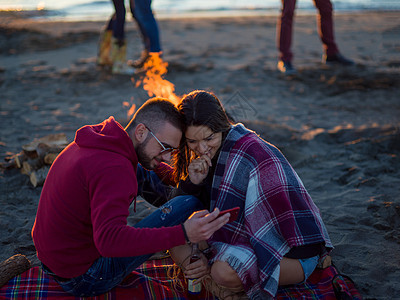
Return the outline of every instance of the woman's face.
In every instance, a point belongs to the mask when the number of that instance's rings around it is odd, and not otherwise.
[[[209,127],[201,125],[203,126],[189,126],[186,131],[185,135],[188,147],[193,151],[199,156],[206,155],[211,159],[214,157],[221,145],[222,141],[222,132],[214,133]]]

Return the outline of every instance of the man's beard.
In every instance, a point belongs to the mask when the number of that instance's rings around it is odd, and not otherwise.
[[[146,153],[145,148],[148,143],[148,140],[150,139],[146,139],[143,143],[138,145],[136,149],[136,153],[138,158],[139,163],[146,169],[150,170],[154,169],[151,165],[152,158],[149,157]]]

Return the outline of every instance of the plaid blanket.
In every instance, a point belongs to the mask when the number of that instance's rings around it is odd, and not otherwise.
[[[34,267],[9,281],[7,284],[0,289],[0,299],[40,299],[69,300],[73,299],[88,300],[106,300],[114,299],[119,300],[130,299],[186,299],[186,292],[182,286],[186,286],[182,273],[174,280],[169,277],[168,273],[173,264],[172,259],[169,257],[156,260],[150,260],[146,262],[128,276],[124,280],[121,284],[107,293],[96,297],[75,297],[63,291],[62,289],[52,277],[43,272],[40,267]]]
[[[18,276],[15,277],[0,289],[0,299],[21,299],[28,300],[32,299],[69,300],[75,299],[82,300],[106,300],[114,299],[118,300],[133,299],[187,299],[186,292],[179,283],[186,286],[181,272],[176,283],[168,276],[168,271],[173,263],[170,257],[161,259],[148,261],[135,271],[130,274],[121,284],[106,294],[95,297],[91,297],[81,298],[72,296],[63,291],[56,281],[42,271],[40,267],[34,267]],[[276,299],[280,300],[285,299],[315,299],[332,300],[336,299],[332,284],[332,280],[337,274],[336,268],[332,266],[325,269],[316,269],[305,284],[278,289]],[[353,295],[354,299],[361,299],[361,296],[354,297],[354,295],[359,295],[354,286],[348,286],[344,280],[341,280],[336,283],[341,286],[347,294]],[[213,299],[212,295],[205,293],[204,288],[201,295],[203,300]]]
[[[220,153],[216,167],[211,192],[211,211],[216,207],[223,210],[237,206],[241,208],[237,221],[226,225],[214,234],[209,243],[216,249],[217,255],[213,260],[227,261],[237,272],[248,296],[253,299],[262,299],[267,294],[274,296],[278,290],[279,268],[280,260],[292,247],[320,243],[325,245],[321,250],[321,255],[325,254],[332,246],[326,229],[318,210],[297,174],[286,159],[278,149],[265,141],[239,123],[232,127],[225,140]]]
[[[312,299],[335,300],[341,299],[362,300],[362,297],[353,281],[347,276],[340,274],[334,265],[333,265],[323,269],[317,269],[312,273],[304,284],[288,287],[280,287],[277,292],[275,299],[279,300],[290,299]]]

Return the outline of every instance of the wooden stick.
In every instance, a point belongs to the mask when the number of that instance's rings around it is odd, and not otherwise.
[[[22,175],[23,174],[30,175],[32,172],[36,170],[42,166],[42,163],[37,159],[28,159],[28,160],[23,162],[21,170]]]
[[[50,168],[49,166],[45,166],[33,172],[30,175],[30,181],[34,187],[41,186],[43,185],[46,178],[49,170]]]
[[[22,166],[23,162],[27,160],[27,158],[26,154],[22,151],[20,153],[16,154],[15,159],[15,163],[17,168],[22,168]]]
[[[65,147],[66,146],[54,145],[50,145],[43,143],[39,143],[36,148],[36,151],[40,160],[44,160],[44,158],[47,154],[52,153],[54,154],[55,153],[57,154],[61,152]]]
[[[54,161],[58,155],[60,153],[47,153],[44,157],[44,163],[48,165],[51,165]]]
[[[0,163],[0,167],[4,169],[8,169],[18,167],[16,168],[21,168],[22,166],[22,162],[26,160],[27,158],[24,152],[22,150],[20,153],[14,154],[5,158],[6,162],[4,162]]]
[[[52,134],[42,137],[38,139],[34,139],[33,141],[28,144],[22,146],[22,149],[28,153],[36,153],[37,147],[40,143],[46,144],[47,145],[51,147],[65,147],[68,143],[66,136],[63,132],[58,134]]]
[[[18,275],[30,269],[31,268],[31,264],[29,260],[28,260],[26,256],[19,254],[17,254],[0,263],[0,287],[1,287],[6,284],[9,280]]]
[[[0,162],[0,169],[11,169],[16,167],[16,164],[15,159],[10,159],[12,160],[9,160],[5,162]]]

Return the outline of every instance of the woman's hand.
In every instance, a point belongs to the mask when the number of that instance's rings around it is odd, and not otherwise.
[[[209,267],[207,258],[201,253],[200,254],[200,259],[194,262],[187,265],[184,272],[185,277],[194,279],[196,278],[200,278],[210,273],[210,267]]]
[[[194,184],[199,184],[207,177],[209,170],[209,169],[212,165],[211,159],[206,155],[202,155],[202,156],[191,161],[191,162],[188,168],[189,177],[190,181]]]

